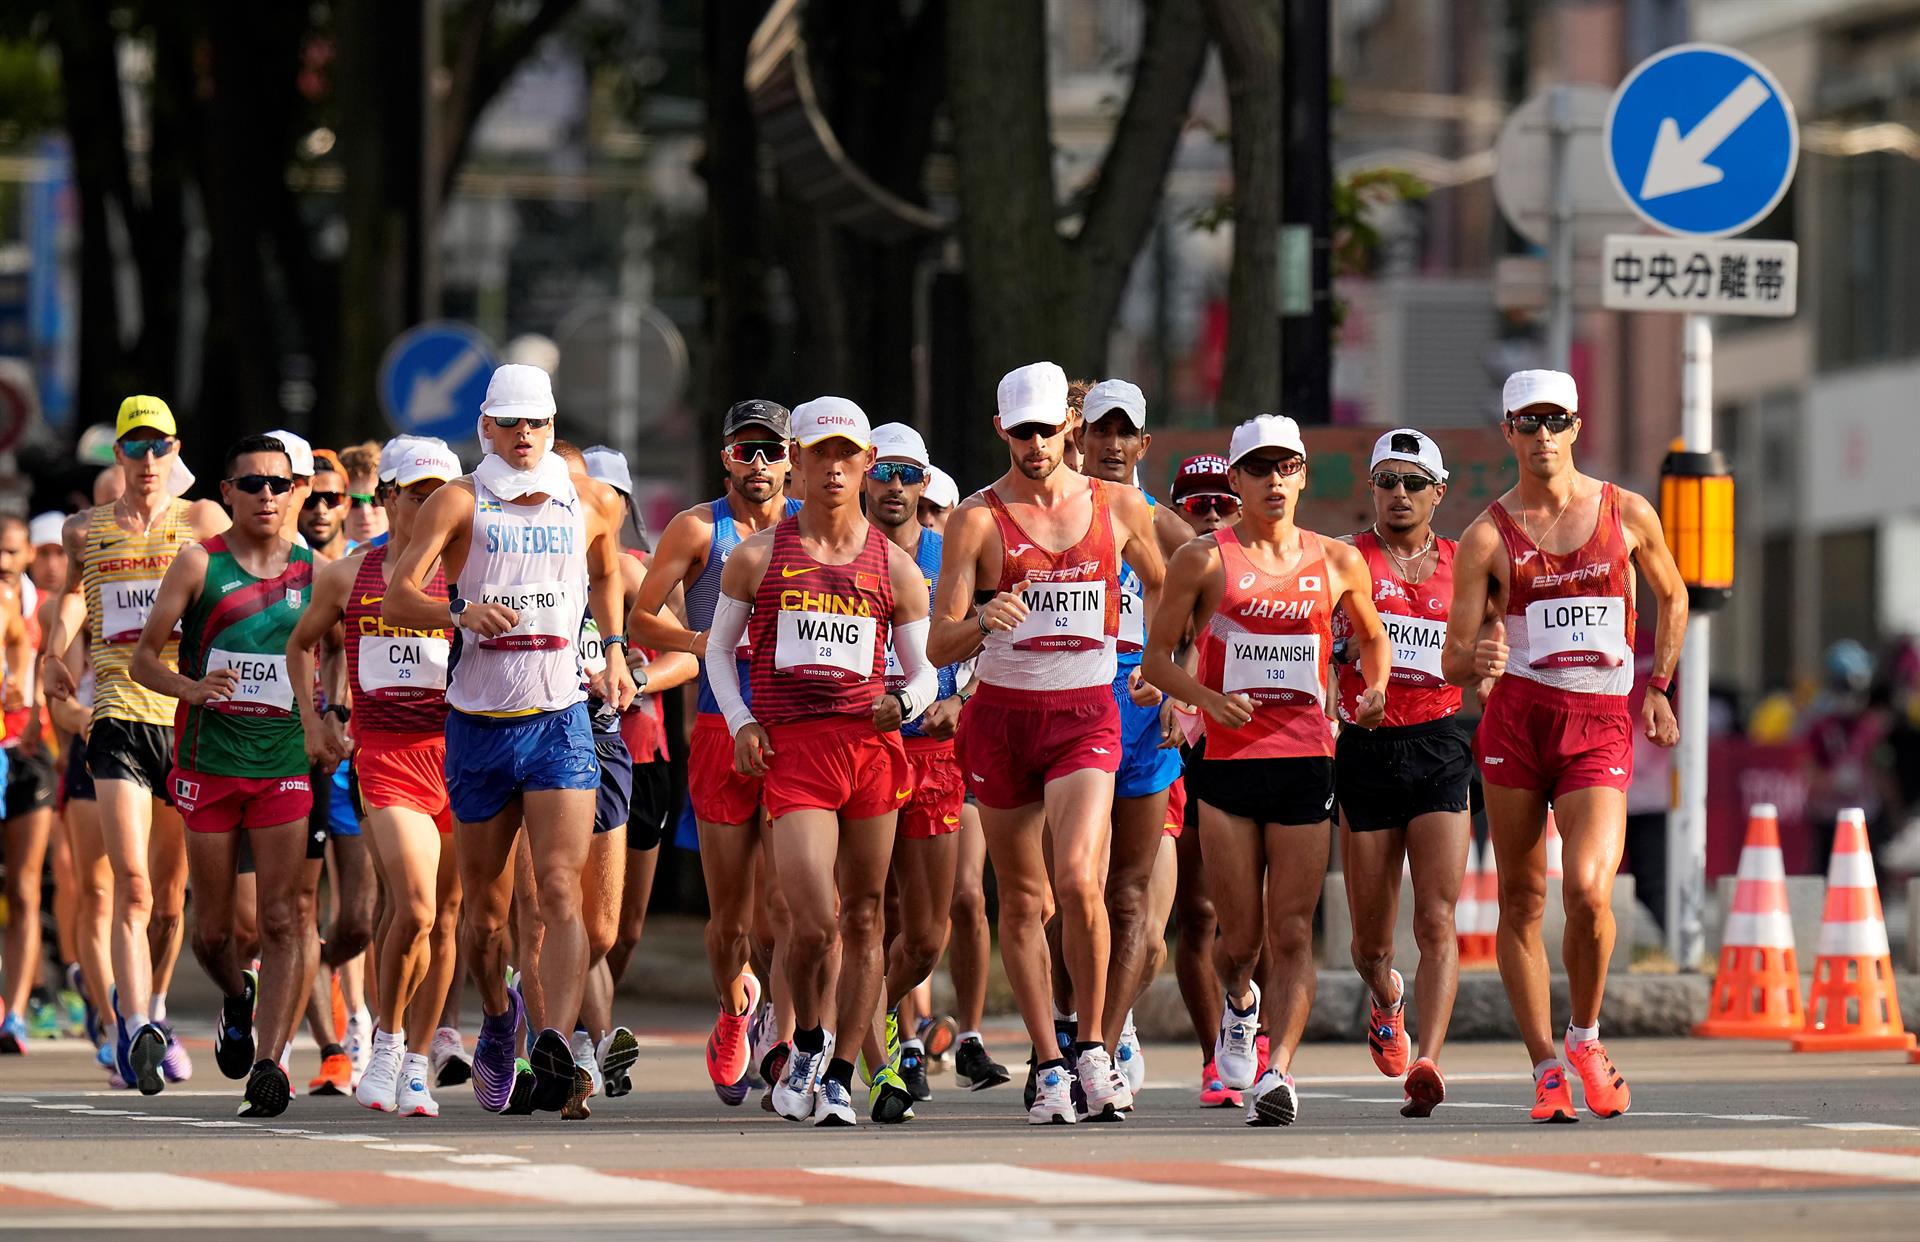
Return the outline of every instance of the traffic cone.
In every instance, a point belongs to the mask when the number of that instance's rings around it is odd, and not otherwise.
[[[1480,867],[1480,845],[1470,839],[1469,850],[1455,911],[1456,935],[1460,964],[1465,965],[1471,962],[1477,949],[1478,915],[1478,875]]]
[[[1467,870],[1463,877],[1461,896],[1456,909],[1456,923],[1461,966],[1486,966],[1495,963],[1495,944],[1498,919],[1497,890],[1493,867],[1493,854],[1490,841],[1484,846],[1471,844]]]
[[[1553,811],[1549,808],[1546,814],[1544,837],[1546,857],[1546,877],[1550,879],[1557,878],[1564,878],[1563,867],[1563,842],[1556,823]]]
[[[1838,814],[1818,956],[1806,1010],[1806,1028],[1791,1041],[1793,1051],[1913,1051],[1916,1037],[1904,1030],[1894,982],[1888,939],[1866,835],[1863,811],[1851,807]]]
[[[1786,895],[1783,859],[1779,841],[1776,807],[1766,803],[1751,807],[1746,839],[1739,862],[1735,892],[1725,921],[1720,958],[1706,1019],[1692,1029],[1695,1037],[1792,1039],[1804,1026],[1795,943]]]

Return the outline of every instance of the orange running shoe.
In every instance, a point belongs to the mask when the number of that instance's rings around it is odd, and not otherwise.
[[[1370,1012],[1368,1034],[1368,1044],[1375,1065],[1383,1075],[1396,1078],[1406,1073],[1411,1053],[1410,1044],[1404,1025],[1404,983],[1399,971],[1389,972],[1400,991],[1401,1000],[1396,1002],[1391,1009],[1384,1010],[1377,1006],[1369,992]]]
[[[351,1058],[343,1052],[325,1056],[322,1061],[319,1074],[309,1083],[309,1095],[347,1095],[353,1088],[353,1073]]]
[[[720,1012],[706,1046],[706,1062],[712,1082],[718,1087],[731,1088],[742,1081],[748,1069],[751,1054],[749,1028],[752,1018],[760,1003],[761,989],[759,982],[750,970],[741,972],[747,1002],[739,1016]]]
[[[1578,1120],[1570,1086],[1563,1066],[1556,1065],[1543,1073],[1536,1082],[1536,1101],[1530,1113],[1532,1121],[1547,1123],[1572,1123]]]
[[[1401,1109],[1401,1116],[1412,1118],[1428,1118],[1437,1106],[1444,1101],[1446,1092],[1444,1079],[1432,1058],[1422,1057],[1416,1062],[1406,1078],[1404,1086],[1406,1098]]]
[[[1598,1118],[1607,1119],[1626,1113],[1630,1107],[1630,1091],[1624,1078],[1617,1070],[1600,1041],[1594,1040],[1576,1045],[1570,1042],[1565,1044],[1565,1058],[1579,1074],[1587,1107]]]

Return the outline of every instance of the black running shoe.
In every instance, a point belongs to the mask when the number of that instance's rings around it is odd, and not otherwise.
[[[215,1033],[215,1047],[216,1063],[225,1077],[236,1080],[246,1078],[255,1059],[255,1041],[253,1027],[254,1001],[257,976],[249,970],[245,977],[245,986],[242,995],[224,998]]]
[[[927,1079],[927,1054],[919,1048],[903,1045],[898,1062],[898,1073],[906,1088],[915,1101],[929,1101],[934,1097]]]
[[[166,1035],[158,1026],[150,1022],[141,1027],[134,1035],[130,1043],[128,1059],[135,1073],[135,1082],[142,1095],[150,1096],[160,1093],[164,1089],[163,1062],[167,1047]]]
[[[273,1060],[260,1060],[253,1065],[238,1114],[242,1117],[277,1117],[285,1112],[291,1099],[292,1089],[285,1071]]]
[[[501,1115],[524,1116],[533,1113],[536,1078],[529,1063],[523,1058],[515,1058],[514,1074],[507,1105],[500,1111]]]
[[[567,1106],[575,1091],[575,1062],[566,1038],[553,1028],[543,1029],[531,1046],[529,1059],[535,1080],[533,1091],[533,1107],[535,1111],[558,1112]]]
[[[970,1037],[960,1042],[956,1047],[954,1055],[954,1072],[958,1086],[976,1091],[1006,1083],[1011,1079],[1007,1068],[992,1060],[977,1037]],[[1030,1064],[1027,1091],[1030,1097],[1033,1090],[1033,1077]],[[1030,1098],[1027,1107],[1031,1108]]]

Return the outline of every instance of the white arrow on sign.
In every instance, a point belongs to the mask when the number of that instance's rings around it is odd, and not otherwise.
[[[1724,177],[1724,171],[1705,160],[1771,97],[1768,89],[1757,75],[1749,75],[1682,138],[1676,120],[1670,116],[1661,122],[1640,192],[1641,199],[1656,198],[1719,183]]]
[[[452,396],[483,363],[483,354],[470,348],[457,355],[443,371],[436,375],[416,375],[409,392],[406,409],[406,418],[416,426],[439,420],[453,411]]]

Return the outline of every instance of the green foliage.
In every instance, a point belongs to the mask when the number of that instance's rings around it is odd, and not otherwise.
[[[1361,274],[1371,271],[1378,254],[1381,239],[1378,231],[1368,219],[1369,209],[1388,207],[1398,203],[1424,199],[1431,190],[1426,183],[1410,172],[1389,168],[1376,168],[1358,171],[1334,183],[1332,194],[1333,271],[1335,276]]]
[[[53,59],[37,43],[0,39],[0,147],[10,146],[58,124],[61,114],[58,78]]]

